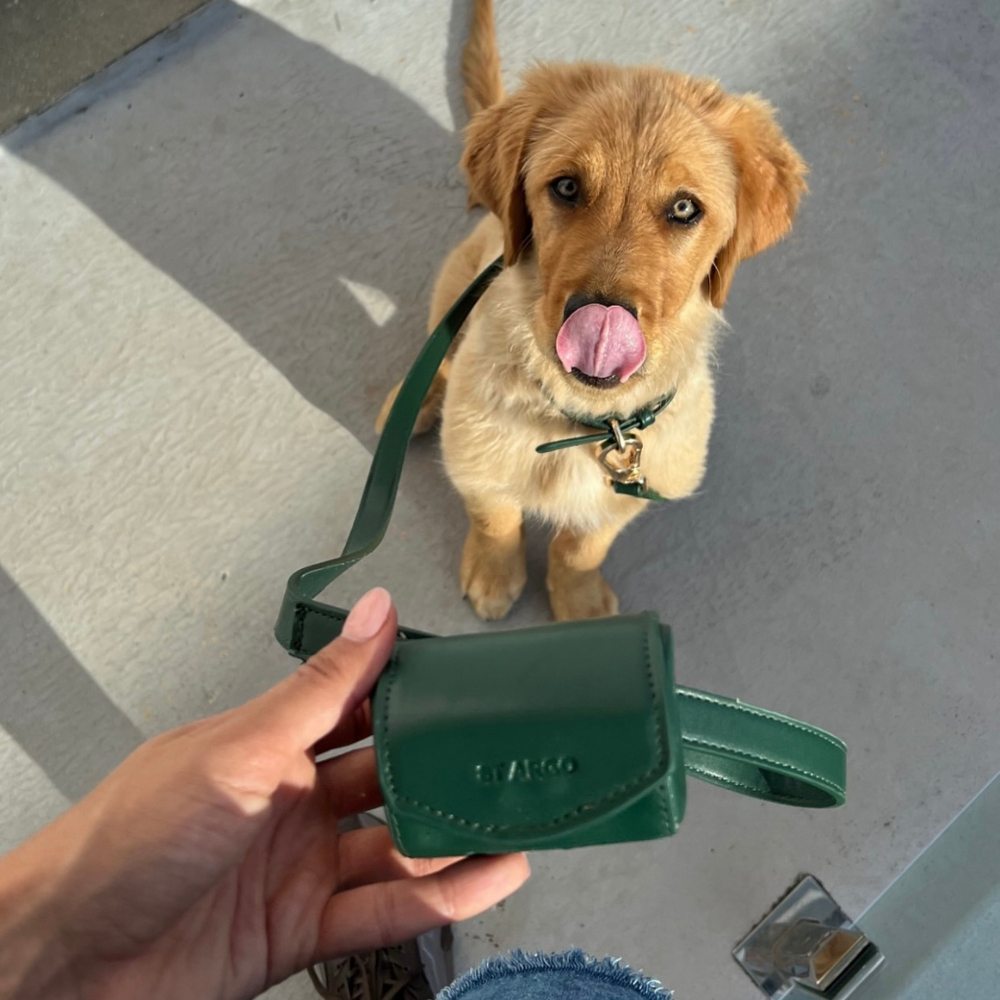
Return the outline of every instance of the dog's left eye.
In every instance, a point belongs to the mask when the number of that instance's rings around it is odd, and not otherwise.
[[[690,225],[699,219],[702,214],[701,208],[692,197],[685,195],[676,199],[668,211],[668,217],[671,221],[686,225]]]
[[[566,176],[558,178],[549,185],[552,192],[558,199],[569,204],[576,204],[579,199],[580,193],[580,186],[578,182],[575,178]]]

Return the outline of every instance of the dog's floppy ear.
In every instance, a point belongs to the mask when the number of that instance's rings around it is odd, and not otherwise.
[[[505,237],[504,259],[507,265],[514,264],[530,239],[531,223],[525,196],[522,173],[528,141],[536,118],[535,104],[523,91],[477,113],[468,126],[462,165],[467,177],[470,191],[470,203],[482,204],[499,217],[503,225]]]
[[[808,168],[776,123],[773,110],[767,102],[753,95],[727,98],[717,109],[720,131],[730,141],[737,173],[737,201],[736,224],[731,237],[719,252],[706,282],[706,288],[713,305],[720,309],[726,301],[737,266],[742,261],[762,251],[786,235],[790,229],[802,195],[807,189],[805,178]]]

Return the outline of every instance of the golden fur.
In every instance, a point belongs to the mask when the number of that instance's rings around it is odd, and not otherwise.
[[[424,432],[441,416],[445,469],[464,500],[471,520],[461,565],[461,587],[479,615],[488,620],[505,616],[526,582],[523,518],[537,515],[554,527],[546,582],[556,620],[614,614],[618,601],[599,570],[616,535],[647,503],[613,493],[591,447],[578,447],[542,456],[534,451],[539,443],[586,432],[562,414],[628,414],[675,388],[675,400],[653,426],[641,432],[643,469],[653,489],[672,500],[692,495],[703,478],[714,411],[712,341],[738,264],[786,235],[804,190],[806,166],[776,125],[770,106],[755,96],[730,96],[715,82],[647,67],[627,68],[591,63],[541,65],[527,74],[520,89],[504,99],[490,0],[478,0],[463,63],[470,120],[463,162],[473,202],[492,212],[447,258],[435,286],[430,317],[431,329],[479,271],[502,252],[507,265],[474,311],[425,404],[417,429]],[[647,345],[646,361],[626,383],[597,389],[565,373],[554,349],[567,299],[580,292],[634,304]],[[669,223],[665,212],[680,191],[697,199],[703,214],[693,227]],[[569,207],[551,195],[550,183],[563,175],[580,181],[580,203]],[[391,393],[379,421],[381,425],[396,392]]]

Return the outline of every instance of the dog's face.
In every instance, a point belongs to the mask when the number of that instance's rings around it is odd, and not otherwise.
[[[519,92],[476,116],[469,128],[464,159],[472,196],[497,214],[505,227],[505,261],[536,267],[540,292],[535,306],[533,370],[559,403],[589,413],[628,412],[677,385],[703,345],[713,310],[723,306],[738,262],[762,250],[788,232],[804,185],[805,165],[777,127],[768,106],[757,98],[728,96],[714,83],[650,69],[579,64],[546,66],[532,72]]]

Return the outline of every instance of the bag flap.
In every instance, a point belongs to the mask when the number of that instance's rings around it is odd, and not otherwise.
[[[683,763],[673,686],[669,633],[663,638],[656,616],[650,613],[503,632],[403,641],[379,682],[372,711],[382,790],[390,813],[408,814],[435,825],[489,834],[493,840],[543,839],[601,818],[629,804],[673,770],[681,781]],[[675,783],[667,782],[665,811]]]

